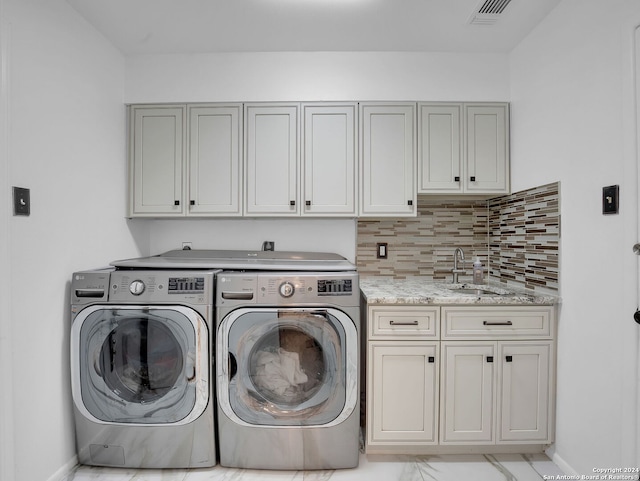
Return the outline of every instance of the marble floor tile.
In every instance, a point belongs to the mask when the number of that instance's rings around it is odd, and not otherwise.
[[[122,468],[107,468],[84,466],[79,466],[62,481],[458,481],[462,480],[485,481],[540,481],[547,477],[564,473],[543,454],[524,455],[514,454],[492,455],[375,456],[361,454],[359,467],[353,469],[316,471],[274,471],[225,468],[218,466],[212,468],[190,469],[141,470]]]

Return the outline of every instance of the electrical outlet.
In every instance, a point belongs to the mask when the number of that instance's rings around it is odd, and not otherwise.
[[[264,241],[262,246],[262,250],[265,251],[274,251],[275,249],[275,241]]]
[[[14,215],[29,216],[30,214],[30,189],[26,188],[17,187],[13,187],[13,205]]]
[[[377,243],[377,258],[380,259],[386,259],[388,256],[388,244],[386,243]]]

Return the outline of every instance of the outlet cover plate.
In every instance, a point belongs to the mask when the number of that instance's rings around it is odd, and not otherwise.
[[[620,186],[616,185],[609,186],[603,187],[602,195],[603,215],[618,214],[619,210],[619,187]]]
[[[17,187],[13,187],[13,210],[14,216],[30,216],[30,189],[26,188]]]

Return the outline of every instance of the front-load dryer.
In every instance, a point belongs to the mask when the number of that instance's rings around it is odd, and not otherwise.
[[[179,468],[212,466],[216,464],[213,331],[213,307],[216,270],[106,270],[74,273],[71,284],[71,378],[78,457],[80,464],[144,468]]]
[[[359,418],[358,357],[360,325],[358,276],[356,272],[224,272],[219,275],[216,297],[216,339],[219,449],[221,465],[240,468],[304,470],[350,468],[357,466],[359,457]]]

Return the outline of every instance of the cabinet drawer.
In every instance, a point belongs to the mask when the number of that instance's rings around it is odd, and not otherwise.
[[[442,307],[443,329],[442,339],[496,338],[513,338],[532,337],[541,339],[552,338],[554,318],[554,306],[493,306],[489,307],[481,306]]]
[[[424,338],[437,338],[439,333],[440,308],[432,306],[427,307],[423,306],[370,306],[368,309],[368,335],[369,339],[416,339],[417,337]]]

